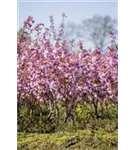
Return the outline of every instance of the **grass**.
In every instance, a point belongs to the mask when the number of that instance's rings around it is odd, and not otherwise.
[[[49,134],[43,134],[31,133],[33,134],[22,133],[18,132],[18,150],[117,150],[117,130],[116,130],[113,132],[108,132],[102,129],[98,129],[98,130],[94,132],[94,133],[89,130],[79,130],[76,132],[61,132]]]

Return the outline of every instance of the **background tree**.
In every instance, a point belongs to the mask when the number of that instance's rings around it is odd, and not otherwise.
[[[114,31],[116,35],[117,33],[117,20],[113,19],[109,16],[105,16],[95,15],[97,16],[92,16],[94,17],[90,19],[86,19],[81,22],[81,24],[70,23],[66,25],[64,37],[64,39],[68,40],[70,39],[77,38],[75,39],[79,38],[79,39],[87,41],[87,42],[89,46],[93,46],[94,48],[98,48],[97,47],[102,49],[106,47],[110,41],[109,37],[108,35],[109,31],[113,30],[113,33]]]

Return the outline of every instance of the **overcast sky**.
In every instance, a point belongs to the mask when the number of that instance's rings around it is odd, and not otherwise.
[[[93,15],[99,15],[99,14],[103,16],[108,15],[112,17],[113,18],[117,19],[118,15],[117,17],[118,10],[117,7],[117,3],[116,1],[112,2],[89,2],[42,2],[39,1],[35,2],[25,2],[22,1],[18,2],[18,29],[21,27],[24,21],[29,15],[33,16],[36,22],[37,23],[41,23],[39,22],[45,23],[46,26],[49,26],[49,16],[52,15],[53,15],[55,20],[55,24],[57,25],[61,23],[61,15],[63,11],[67,16],[66,22],[70,21],[74,21],[76,23],[82,22],[80,21],[87,18],[92,18]]]
[[[62,16],[61,18],[62,13],[65,13],[67,17],[65,21],[65,24],[69,22],[79,23],[83,20],[88,18],[92,18],[95,15],[99,15],[104,16],[108,15],[112,17],[114,19],[118,19],[118,10],[117,5],[118,5],[117,1],[107,1],[101,2],[101,0],[97,2],[92,1],[86,2],[82,1],[82,2],[58,2],[49,2],[37,1],[29,2],[31,1],[24,2],[22,1],[18,2],[18,24],[17,29],[21,28],[25,19],[26,20],[28,16],[33,16],[35,20],[35,23],[44,23],[46,27],[49,27],[50,23],[49,20],[49,16],[53,14],[55,26],[58,27],[61,22]],[[91,43],[86,40],[84,44],[85,48],[89,48],[88,47],[93,44]]]

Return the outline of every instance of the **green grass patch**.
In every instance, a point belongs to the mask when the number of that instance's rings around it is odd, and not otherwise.
[[[49,134],[36,134],[18,133],[18,150],[67,150],[91,150],[116,150],[117,148],[117,130],[113,132],[109,132],[102,129],[98,129],[100,130],[96,130],[94,133],[89,130],[78,130],[78,131],[73,133],[69,132],[61,132]]]

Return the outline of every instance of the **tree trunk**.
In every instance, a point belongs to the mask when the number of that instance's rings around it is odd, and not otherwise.
[[[98,101],[96,100],[97,101],[93,102],[95,113],[96,118],[98,119],[99,118],[98,111]]]
[[[59,122],[59,109],[56,103],[55,102],[56,114],[56,123],[58,126]]]
[[[70,117],[72,121],[72,125],[75,125],[74,116],[72,112],[72,110],[67,110],[66,113],[65,120],[64,118],[64,123],[67,123],[67,121]]]

